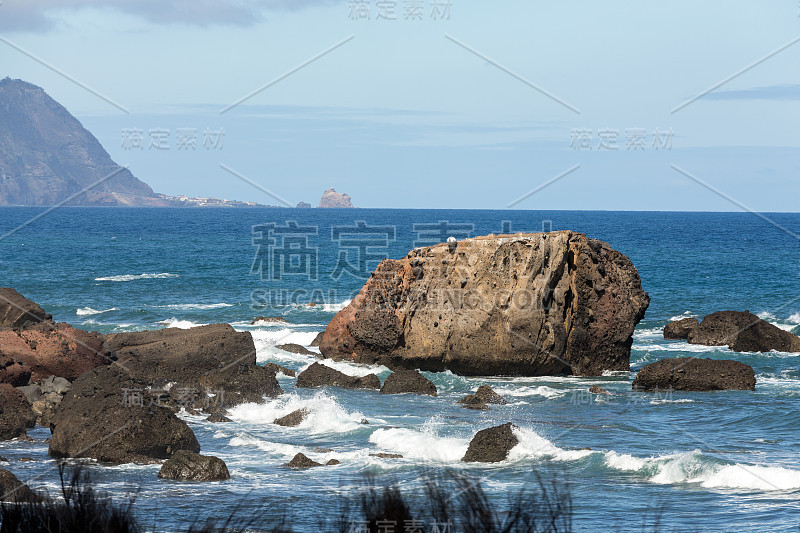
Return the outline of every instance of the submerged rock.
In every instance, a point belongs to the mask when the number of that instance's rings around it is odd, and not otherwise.
[[[170,457],[179,450],[200,451],[200,446],[192,430],[169,409],[150,403],[146,393],[146,383],[133,378],[123,370],[115,365],[91,370],[77,379],[73,384],[73,388],[55,411],[51,424],[52,438],[48,453],[55,458],[93,458],[100,462],[119,464],[124,463],[151,463]]]
[[[382,261],[355,299],[329,322],[320,346],[322,354],[331,359],[435,371],[449,370],[463,375],[544,375],[563,374],[598,375],[607,370],[628,370],[633,331],[649,305],[649,296],[642,290],[640,278],[632,262],[607,244],[570,231],[480,237],[456,242],[452,253],[447,243],[413,250],[404,259]]]
[[[632,384],[633,389],[643,391],[667,390],[690,391],[741,390],[755,390],[756,381],[753,368],[742,362],[731,360],[721,360],[690,358],[677,358],[675,359],[664,359],[647,365],[640,370]]]
[[[305,420],[309,414],[309,409],[303,408],[292,412],[282,417],[275,419],[273,423],[280,426],[289,427],[293,427],[297,426]]]
[[[324,466],[322,464],[312,460],[303,454],[298,452],[294,457],[286,466],[293,468],[308,468],[313,467]]]
[[[399,454],[387,453],[380,452],[382,453],[370,453],[369,456],[381,458],[386,459],[399,459],[403,458],[403,455]]]
[[[604,395],[610,395],[610,393],[605,389],[597,385],[594,385],[590,387],[589,392],[593,394]]]
[[[201,482],[226,480],[231,477],[224,461],[214,456],[205,456],[186,450],[179,450],[163,464],[158,474],[159,478],[187,481]]]
[[[277,345],[276,348],[292,353],[296,354],[307,355],[318,355],[301,345],[293,343],[286,343],[288,344]]]
[[[363,377],[357,377],[349,376],[325,365],[315,362],[297,376],[296,387],[310,387],[333,386],[352,389],[380,389],[381,385],[379,378],[374,373]]]
[[[385,381],[380,391],[383,394],[394,394],[411,393],[424,395],[437,396],[438,393],[435,385],[416,370],[400,370],[391,374]]]
[[[254,319],[251,323],[251,325],[255,325],[260,322],[286,323],[286,319],[283,317],[273,317],[259,316]]]
[[[459,400],[459,403],[470,405],[485,404],[499,404],[503,405],[508,403],[503,397],[498,394],[488,385],[481,385],[476,392],[476,393],[468,395]]]
[[[510,422],[502,425],[488,428],[478,431],[470,443],[467,451],[465,455],[462,459],[463,462],[483,462],[490,463],[499,462],[507,459],[509,453],[512,448],[517,445],[519,441],[512,428],[514,427]]]

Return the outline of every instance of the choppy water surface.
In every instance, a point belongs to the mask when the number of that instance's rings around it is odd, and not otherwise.
[[[121,498],[140,487],[135,509],[168,530],[210,515],[224,517],[238,506],[257,507],[268,516],[286,511],[299,529],[312,531],[322,515],[336,517],[341,502],[334,495],[348,496],[372,472],[380,481],[414,486],[422,471],[456,470],[483,477],[491,497],[500,499],[534,480],[536,472],[553,472],[572,488],[576,530],[640,530],[644,517],[662,509],[662,529],[795,531],[800,523],[800,429],[800,366],[796,355],[780,353],[746,354],[662,339],[661,329],[669,320],[726,309],[749,310],[785,329],[800,332],[800,243],[785,231],[749,214],[266,209],[218,211],[74,208],[56,211],[0,241],[2,281],[45,307],[57,319],[85,329],[112,332],[226,322],[253,335],[259,362],[275,362],[299,371],[317,359],[276,349],[278,343],[307,345],[363,283],[356,248],[349,248],[351,271],[333,277],[343,246],[331,228],[366,226],[395,228],[394,234],[378,238],[368,252],[397,259],[427,235],[413,224],[473,224],[472,235],[501,232],[504,222],[515,230],[574,229],[609,243],[632,258],[653,301],[635,335],[630,372],[591,378],[557,377],[530,378],[508,377],[465,378],[448,373],[425,373],[439,388],[439,397],[383,396],[371,391],[294,389],[294,379],[278,375],[286,394],[263,405],[247,404],[231,409],[231,424],[215,424],[184,414],[206,452],[225,459],[233,478],[227,482],[200,485],[158,481],[158,465],[91,467],[101,488]],[[756,368],[756,392],[633,394],[630,382],[642,365],[662,358],[685,356],[738,359]],[[316,276],[253,274],[259,236],[252,226],[289,221],[317,230],[306,241],[319,263]],[[30,431],[37,442],[0,442],[0,453],[11,461],[7,467],[35,487],[57,488],[57,473],[47,454],[48,429]],[[517,423],[520,442],[507,461],[492,466],[463,465],[460,460],[476,430],[508,421]],[[485,412],[462,409],[456,400],[486,382],[510,401]],[[6,233],[40,212],[34,209],[7,208],[0,211],[0,233]],[[320,462],[338,458],[340,465],[301,471],[282,467],[299,451]],[[270,422],[303,406],[312,414],[297,428],[280,428]],[[388,376],[388,368],[325,362],[347,374]],[[768,216],[783,227],[800,234],[800,215],[778,214]],[[249,323],[256,315],[283,316],[287,323]],[[612,393],[597,398],[586,391],[596,383]],[[402,454],[404,459],[383,459],[369,455],[380,452]]]

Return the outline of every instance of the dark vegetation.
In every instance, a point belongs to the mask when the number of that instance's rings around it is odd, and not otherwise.
[[[433,474],[423,472],[421,488],[401,490],[397,484],[382,485],[372,476],[366,477],[364,487],[357,493],[342,498],[338,517],[318,524],[316,531],[369,532],[439,531],[451,533],[538,532],[566,532],[572,530],[572,500],[568,485],[555,475],[545,477],[537,474],[529,485],[502,498],[487,495],[480,479],[457,473]],[[56,498],[45,494],[42,501],[0,504],[0,533],[136,533],[160,529],[143,522],[135,513],[133,497],[123,503],[113,502],[111,498],[94,490],[89,473],[79,467],[70,468],[60,465],[61,490]],[[254,532],[291,532],[304,530],[292,528],[292,520],[286,517],[263,519],[258,512],[243,505],[222,522],[210,521],[188,525],[186,531],[193,533]]]

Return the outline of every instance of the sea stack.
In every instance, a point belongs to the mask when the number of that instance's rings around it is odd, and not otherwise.
[[[464,375],[599,375],[604,371],[628,371],[633,329],[643,317],[649,303],[649,295],[643,291],[639,275],[630,259],[605,243],[571,231],[491,236],[460,240],[453,251],[448,243],[414,249],[404,259],[383,261],[350,304],[332,319],[319,346],[323,356],[333,359],[433,371],[449,370]]]

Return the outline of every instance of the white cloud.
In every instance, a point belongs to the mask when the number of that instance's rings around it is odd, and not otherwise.
[[[56,25],[59,13],[65,11],[77,11],[90,8],[113,10],[135,16],[156,24],[182,24],[199,26],[226,25],[249,26],[262,20],[264,12],[281,10],[286,11],[303,9],[309,7],[333,4],[335,0],[76,0],[4,0],[0,6],[0,31],[24,31],[41,32],[50,30]]]

